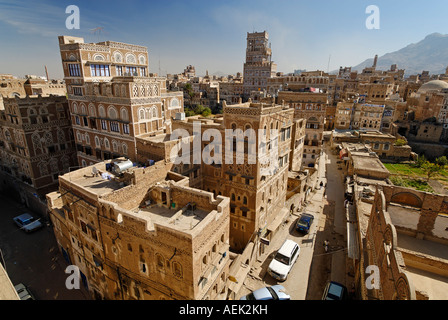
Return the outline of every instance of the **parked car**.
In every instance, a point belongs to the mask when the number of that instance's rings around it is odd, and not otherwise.
[[[37,219],[36,219],[28,213],[24,213],[24,214],[18,216],[14,218],[13,219],[16,224],[22,229],[26,232],[31,232],[41,228],[44,225]]]
[[[281,247],[277,252],[274,258],[271,262],[268,268],[268,273],[274,278],[281,281],[285,281],[287,277],[298,257],[300,252],[300,246],[295,242],[291,240],[286,240]]]
[[[17,285],[16,284],[15,288],[21,300],[36,300],[30,291],[24,284],[21,283]]]
[[[339,283],[333,281],[329,281],[326,285],[323,295],[322,300],[347,300],[348,298],[348,293],[347,288],[343,285]]]
[[[296,230],[301,233],[308,234],[310,230],[312,224],[314,220],[314,216],[312,214],[304,213],[299,217],[299,218],[296,224]]]
[[[290,295],[286,293],[285,289],[283,286],[279,285],[275,285],[270,287],[265,287],[254,291],[245,296],[241,297],[240,300],[290,300]]]

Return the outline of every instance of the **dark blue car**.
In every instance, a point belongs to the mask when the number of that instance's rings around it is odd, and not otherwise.
[[[313,222],[314,218],[314,216],[310,214],[306,213],[303,213],[298,220],[296,224],[296,230],[301,233],[308,234],[310,230],[310,228]]]

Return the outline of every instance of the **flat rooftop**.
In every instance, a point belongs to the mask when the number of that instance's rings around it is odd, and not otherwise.
[[[210,212],[200,209],[191,210],[189,209],[171,209],[157,205],[150,205],[144,208],[137,208],[131,211],[137,212],[143,215],[149,215],[149,216],[153,223],[167,225],[179,230],[187,231],[191,230],[205,218]]]
[[[368,169],[369,171],[382,172],[389,174],[389,172],[382,163],[377,157],[373,157],[363,154],[352,153],[352,158],[354,166],[357,169]]]
[[[70,183],[74,184],[83,188],[91,192],[100,196],[111,192],[120,189],[126,185],[124,183],[115,181],[115,176],[111,173],[107,171],[105,167],[105,162],[82,168],[65,174],[59,178],[64,179]],[[97,170],[98,174],[93,174],[94,168],[98,169]]]
[[[100,175],[95,177],[96,176],[88,176],[78,177],[75,179],[71,180],[71,182],[84,188],[96,194],[101,195],[117,190],[125,186],[123,185],[125,184],[117,182],[113,180],[113,175],[108,173],[112,179],[104,178]]]

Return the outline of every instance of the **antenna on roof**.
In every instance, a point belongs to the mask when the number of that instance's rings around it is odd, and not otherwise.
[[[97,43],[98,41],[99,43],[100,37],[101,32],[105,29],[102,27],[96,27],[98,28],[90,29],[90,32],[94,34],[98,33],[98,39]]]

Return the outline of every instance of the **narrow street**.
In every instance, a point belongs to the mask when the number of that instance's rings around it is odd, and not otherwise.
[[[328,145],[325,144],[326,164],[326,178],[327,182],[326,191],[326,196],[323,200],[324,206],[323,213],[320,217],[319,224],[319,231],[317,235],[312,265],[310,269],[310,277],[308,290],[306,300],[317,300],[322,298],[323,289],[328,281],[335,281],[344,284],[346,280],[345,258],[346,254],[346,229],[344,205],[344,186],[342,170],[339,169],[338,160],[337,156],[333,154]],[[330,250],[326,254],[323,244],[325,240],[329,241]]]
[[[15,202],[3,194],[0,194],[0,202],[2,206],[1,214],[0,235],[0,246],[6,266],[6,270],[11,281],[15,285],[22,283],[28,287],[37,300],[84,300],[89,298],[86,292],[82,287],[80,290],[68,290],[65,286],[65,281],[69,275],[64,272],[67,264],[59,250],[51,227],[44,226],[43,228],[32,233],[28,234],[18,228],[13,221],[13,217],[26,212],[33,214],[29,209]]]
[[[319,181],[327,183],[326,188],[317,189],[312,192],[310,203],[302,211],[292,215],[288,222],[282,226],[272,241],[270,248],[271,253],[266,258],[261,267],[262,271],[260,279],[253,278],[249,275],[240,291],[239,297],[260,288],[277,284],[283,285],[293,300],[320,300],[322,296],[327,281],[335,281],[346,284],[346,228],[344,204],[344,186],[342,170],[339,170],[338,159],[336,155],[332,154],[330,149],[326,144],[322,155]],[[276,252],[286,239],[290,239],[298,243],[301,249],[299,257],[285,282],[279,282],[271,277],[266,271]],[[293,228],[298,217],[303,211],[315,215],[315,220],[308,235],[301,235]],[[330,244],[330,250],[326,253],[323,244],[326,239]]]

